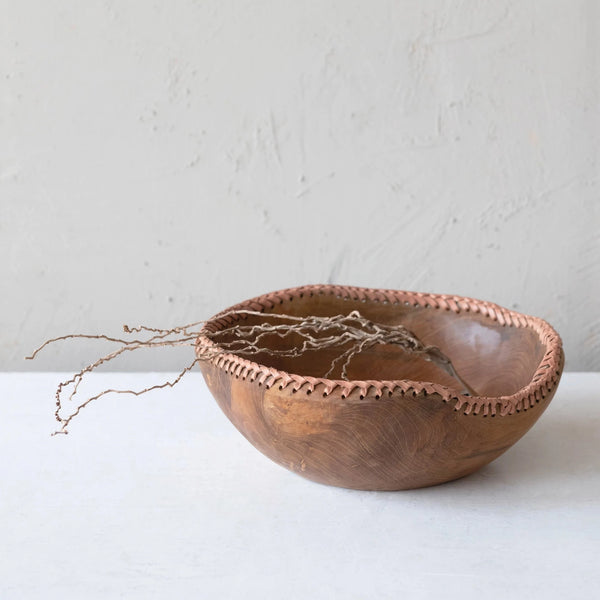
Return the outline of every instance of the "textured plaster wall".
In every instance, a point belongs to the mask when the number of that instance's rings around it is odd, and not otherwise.
[[[45,338],[69,332],[119,332],[122,323],[169,326],[203,318],[235,302],[266,291],[304,283],[329,282],[471,295],[547,318],[564,337],[570,370],[600,370],[600,4],[595,1],[319,1],[56,1],[0,0],[0,367],[4,369],[75,369],[107,348],[81,341],[49,349],[38,361],[25,363],[22,357]],[[114,369],[176,369],[191,352],[129,356]]]

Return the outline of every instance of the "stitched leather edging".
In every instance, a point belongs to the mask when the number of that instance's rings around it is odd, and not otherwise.
[[[354,381],[336,380],[292,374],[244,359],[234,354],[224,353],[210,359],[215,366],[236,377],[263,385],[268,389],[276,385],[282,390],[290,386],[293,392],[302,391],[309,394],[320,390],[325,397],[335,390],[340,390],[342,399],[346,398],[353,392],[358,391],[361,399],[374,390],[376,399],[386,394],[438,394],[444,402],[454,403],[454,409],[469,414],[488,416],[507,416],[532,408],[554,390],[559,381],[564,360],[560,336],[546,321],[509,310],[493,303],[460,296],[330,285],[308,285],[273,292],[242,302],[221,312],[205,323],[203,330],[215,331],[232,324],[241,318],[223,314],[245,309],[263,312],[272,311],[275,306],[309,295],[333,295],[341,299],[362,302],[377,302],[451,311],[457,314],[465,312],[477,313],[504,326],[532,329],[538,336],[546,351],[529,384],[512,395],[495,397],[483,396],[466,396],[440,384],[407,380],[374,380]],[[197,339],[196,352],[198,358],[215,347],[215,343],[202,335]]]

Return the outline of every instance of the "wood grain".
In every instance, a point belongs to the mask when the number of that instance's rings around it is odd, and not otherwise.
[[[370,290],[366,298],[353,299],[352,291],[360,288],[333,288],[339,293],[311,294],[302,292],[317,288],[328,292],[333,286],[306,286],[254,299],[238,305],[298,315],[332,315],[357,310],[374,321],[404,324],[425,342],[439,347],[453,362],[458,371],[482,397],[466,398],[457,391],[457,382],[432,363],[393,347],[378,346],[354,359],[348,372],[355,385],[322,379],[335,355],[328,351],[289,358],[261,355],[253,372],[244,357],[200,362],[204,377],[218,404],[234,425],[259,450],[279,464],[313,481],[351,488],[375,490],[397,490],[434,485],[468,475],[501,455],[533,425],[553,397],[564,364],[560,339],[545,322],[481,302],[481,311],[445,309],[446,297],[432,295],[428,306],[374,300],[376,294],[390,291]],[[196,348],[200,358],[208,342],[203,337]],[[217,314],[206,326],[224,327]],[[270,338],[264,343],[289,344],[290,340]],[[480,302],[464,298],[465,305]],[[495,406],[513,407],[504,412]],[[541,367],[547,362],[552,373]],[[284,301],[272,303],[273,296]]]

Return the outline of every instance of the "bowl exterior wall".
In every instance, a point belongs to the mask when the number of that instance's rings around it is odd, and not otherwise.
[[[345,398],[334,392],[326,396],[316,390],[311,394],[301,390],[294,393],[291,388],[267,387],[249,379],[238,378],[209,362],[201,361],[200,365],[209,388],[222,410],[239,431],[259,450],[280,465],[311,480],[331,485],[364,490],[399,490],[431,486],[466,476],[494,460],[526,433],[546,408],[553,396],[555,388],[533,407],[508,416],[486,416],[464,413],[436,394],[396,393],[361,397],[357,392]]]

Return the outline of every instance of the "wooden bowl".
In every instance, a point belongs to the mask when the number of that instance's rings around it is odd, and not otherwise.
[[[238,304],[213,317],[204,325],[206,333],[224,329],[240,318],[247,324],[266,322],[261,316],[221,316],[232,311],[246,310],[303,316],[332,316],[356,310],[375,322],[405,325],[425,343],[437,346],[450,358],[457,371],[480,395],[474,397],[461,392],[458,382],[433,363],[392,346],[379,345],[353,358],[348,371],[349,381],[323,378],[337,353],[331,350],[308,352],[292,359],[262,353],[251,360],[239,355],[225,354],[199,361],[208,387],[229,419],[254,446],[277,463],[311,480],[336,486],[372,490],[398,490],[435,485],[469,475],[502,454],[528,431],[551,401],[561,376],[564,360],[560,337],[549,324],[539,318],[523,315],[488,302],[454,296],[328,285],[311,285],[270,293]],[[195,349],[199,359],[215,352],[215,343],[201,334]]]

